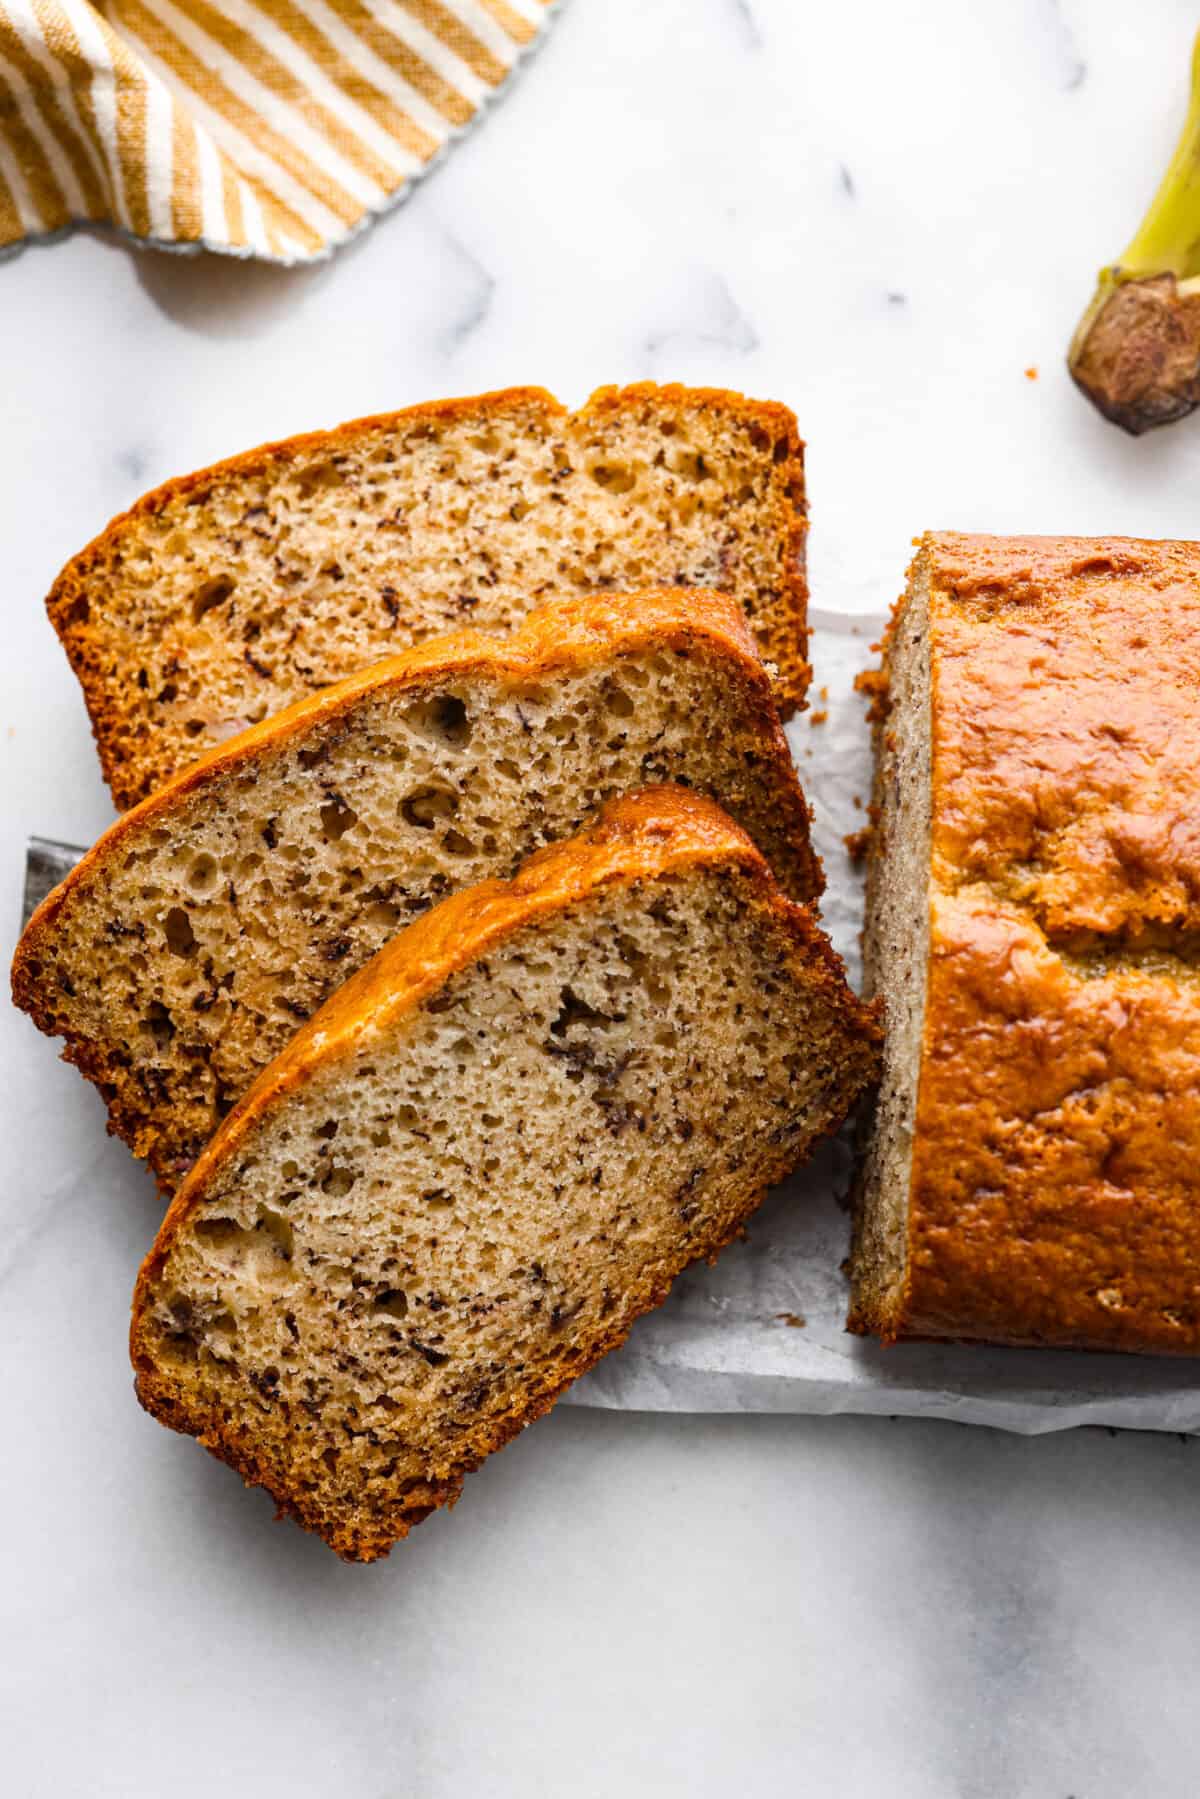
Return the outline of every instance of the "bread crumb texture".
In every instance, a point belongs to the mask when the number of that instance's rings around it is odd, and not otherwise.
[[[722,391],[649,385],[599,391],[580,412],[570,413],[542,389],[522,389],[419,407],[272,445],[160,487],[119,518],[62,571],[48,599],[49,614],[83,687],[106,779],[120,808],[132,805],[216,742],[386,655],[463,624],[504,631],[541,603],[581,592],[664,585],[722,589],[739,603],[777,677],[777,698],[786,713],[802,703],[807,683],[804,454],[789,410]]]
[[[489,883],[448,899],[398,937],[307,1024],[234,1112],[176,1197],[137,1284],[131,1344],[141,1402],[168,1424],[193,1434],[348,1559],[373,1560],[437,1506],[455,1500],[465,1475],[542,1411],[665,1294],[677,1272],[734,1237],[760,1196],[840,1120],[875,1070],[879,1031],[808,912],[782,896],[749,839],[708,800],[661,788],[612,803],[584,835],[538,853],[511,883]]]
[[[14,998],[103,1092],[113,1129],[152,1164],[165,1190],[176,1185],[226,1113],[302,1021],[396,932],[440,897],[485,878],[510,875],[531,850],[572,833],[604,799],[652,781],[673,781],[712,794],[749,831],[794,899],[811,899],[821,890],[820,866],[809,845],[808,816],[764,672],[740,609],[724,596],[673,589],[630,596],[591,595],[544,608],[506,639],[466,631],[383,662],[271,719],[206,757],[119,821],[31,920],[14,961]]]
[[[860,1268],[860,1326],[897,1334],[1193,1354],[1200,1350],[1200,976],[1200,545],[1111,540],[938,537],[924,540],[913,587],[928,586],[933,818],[925,894],[909,896],[930,917],[926,991],[901,995],[900,1032],[918,1020],[920,1051],[910,1055],[906,1104],[916,1108],[907,1203],[891,1201],[905,1243],[887,1292],[871,1294],[868,1268]],[[889,641],[893,658],[906,622],[902,608]]]

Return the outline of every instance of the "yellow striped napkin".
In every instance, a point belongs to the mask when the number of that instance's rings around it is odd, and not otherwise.
[[[208,249],[287,264],[320,259],[394,202],[477,114],[539,37],[557,0],[52,0],[0,0],[0,251],[83,221],[108,223],[157,245]]]

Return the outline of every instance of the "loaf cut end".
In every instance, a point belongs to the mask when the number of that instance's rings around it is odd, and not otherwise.
[[[657,1303],[689,1261],[713,1255],[738,1232],[763,1192],[840,1122],[876,1067],[878,1031],[807,912],[781,897],[751,845],[706,801],[665,791],[614,804],[585,836],[539,854],[514,881],[458,895],[410,928],[312,1021],[237,1110],[176,1198],[135,1293],[132,1351],[141,1403],[170,1426],[193,1434],[348,1560],[371,1561],[460,1490],[465,1476],[539,1414]]]
[[[931,667],[929,633],[929,570],[924,554],[917,555],[907,592],[896,608],[883,644],[886,694],[876,699],[873,822],[869,851],[864,936],[864,993],[883,1003],[887,1026],[880,1080],[872,1111],[864,1115],[863,1154],[856,1190],[848,1329],[893,1341],[903,1321],[908,1255],[908,1208],[930,945],[931,763]]]

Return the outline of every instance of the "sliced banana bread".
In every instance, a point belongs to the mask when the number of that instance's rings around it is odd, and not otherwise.
[[[877,726],[877,822],[869,872],[865,958],[869,989],[884,996],[889,1020],[884,1071],[858,1208],[850,1329],[878,1334],[1197,1355],[1200,1351],[1200,938],[1200,545],[1108,539],[998,538],[937,534],[924,539],[887,638],[888,710]]]
[[[807,812],[763,671],[740,608],[724,597],[676,589],[630,596],[593,595],[544,608],[508,640],[466,631],[386,661],[285,711],[215,750],[118,822],[32,919],[14,959],[13,997],[105,1094],[113,1130],[150,1161],[165,1189],[179,1180],[235,1100],[330,992],[416,914],[454,888],[513,870],[534,847],[572,832],[603,798],[653,780],[693,785],[719,798],[755,839],[794,899],[816,897],[821,871],[809,845]]]
[[[706,798],[662,787],[611,802],[583,835],[537,853],[510,883],[489,882],[446,899],[388,945],[307,1023],[226,1121],[176,1197],[136,1285],[130,1345],[141,1403],[170,1426],[194,1435],[349,1560],[374,1560],[437,1506],[456,1499],[465,1475],[534,1418],[662,1299],[681,1268],[729,1242],[762,1195],[840,1121],[876,1068],[878,1029],[807,910],[784,898],[750,839]]]
[[[724,589],[744,608],[764,655],[777,667],[779,701],[788,712],[803,699],[807,681],[803,459],[794,417],[786,408],[724,392],[648,385],[600,391],[575,414],[540,389],[525,389],[413,408],[262,448],[159,488],[122,516],[63,570],[48,600],[49,613],[84,689],[106,778],[119,807],[131,806],[212,744],[380,658],[461,624],[506,630],[537,603],[583,591],[675,584]]]

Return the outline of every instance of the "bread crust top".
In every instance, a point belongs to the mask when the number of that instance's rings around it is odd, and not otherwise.
[[[458,972],[513,934],[608,887],[629,886],[710,863],[747,871],[761,888],[764,903],[786,919],[793,936],[808,950],[833,1008],[873,1047],[880,1035],[874,1011],[857,1001],[845,982],[844,968],[807,909],[787,899],[778,889],[764,859],[745,832],[712,801],[687,789],[659,785],[610,801],[582,834],[534,853],[511,881],[486,881],[456,893],[416,919],[341,987],[300,1029],[229,1114],[178,1190],[139,1275],[134,1297],[131,1346],[136,1362],[138,1325],[154,1279],[176,1239],[212,1184],[259,1122],[324,1065],[341,1059],[372,1034],[392,1027]]]
[[[432,434],[440,426],[473,419],[498,421],[534,415],[553,425],[569,420],[585,427],[653,406],[664,410],[683,406],[721,413],[745,423],[772,451],[789,494],[779,587],[762,619],[776,676],[776,698],[786,716],[803,703],[810,672],[807,662],[806,498],[803,445],[793,413],[780,403],[753,400],[735,391],[650,383],[602,387],[574,414],[544,388],[521,387],[415,405],[395,412],[370,415],[332,428],[271,442],[161,484],[116,517],[60,571],[46,599],[47,613],[82,686],[105,777],[120,808],[132,806],[163,778],[162,750],[145,724],[134,730],[123,710],[113,673],[114,645],[105,646],[90,609],[94,582],[103,583],[106,569],[121,567],[142,523],[174,510],[184,511],[244,482],[301,461],[310,454],[328,456],[374,436]]]
[[[916,561],[929,580],[932,711],[931,937],[908,1224],[908,1271],[900,1333],[1147,1351],[1200,1352],[1200,967],[1196,955],[1200,897],[1200,545],[1111,539],[991,538],[941,534],[924,538]]]
[[[1086,933],[1135,937],[1155,929],[1197,928],[1200,911],[1200,546],[1112,539],[993,539],[940,536],[928,542],[935,629],[935,772],[934,851],[940,880],[960,886],[965,880],[990,880],[1031,910],[1051,939]]]

